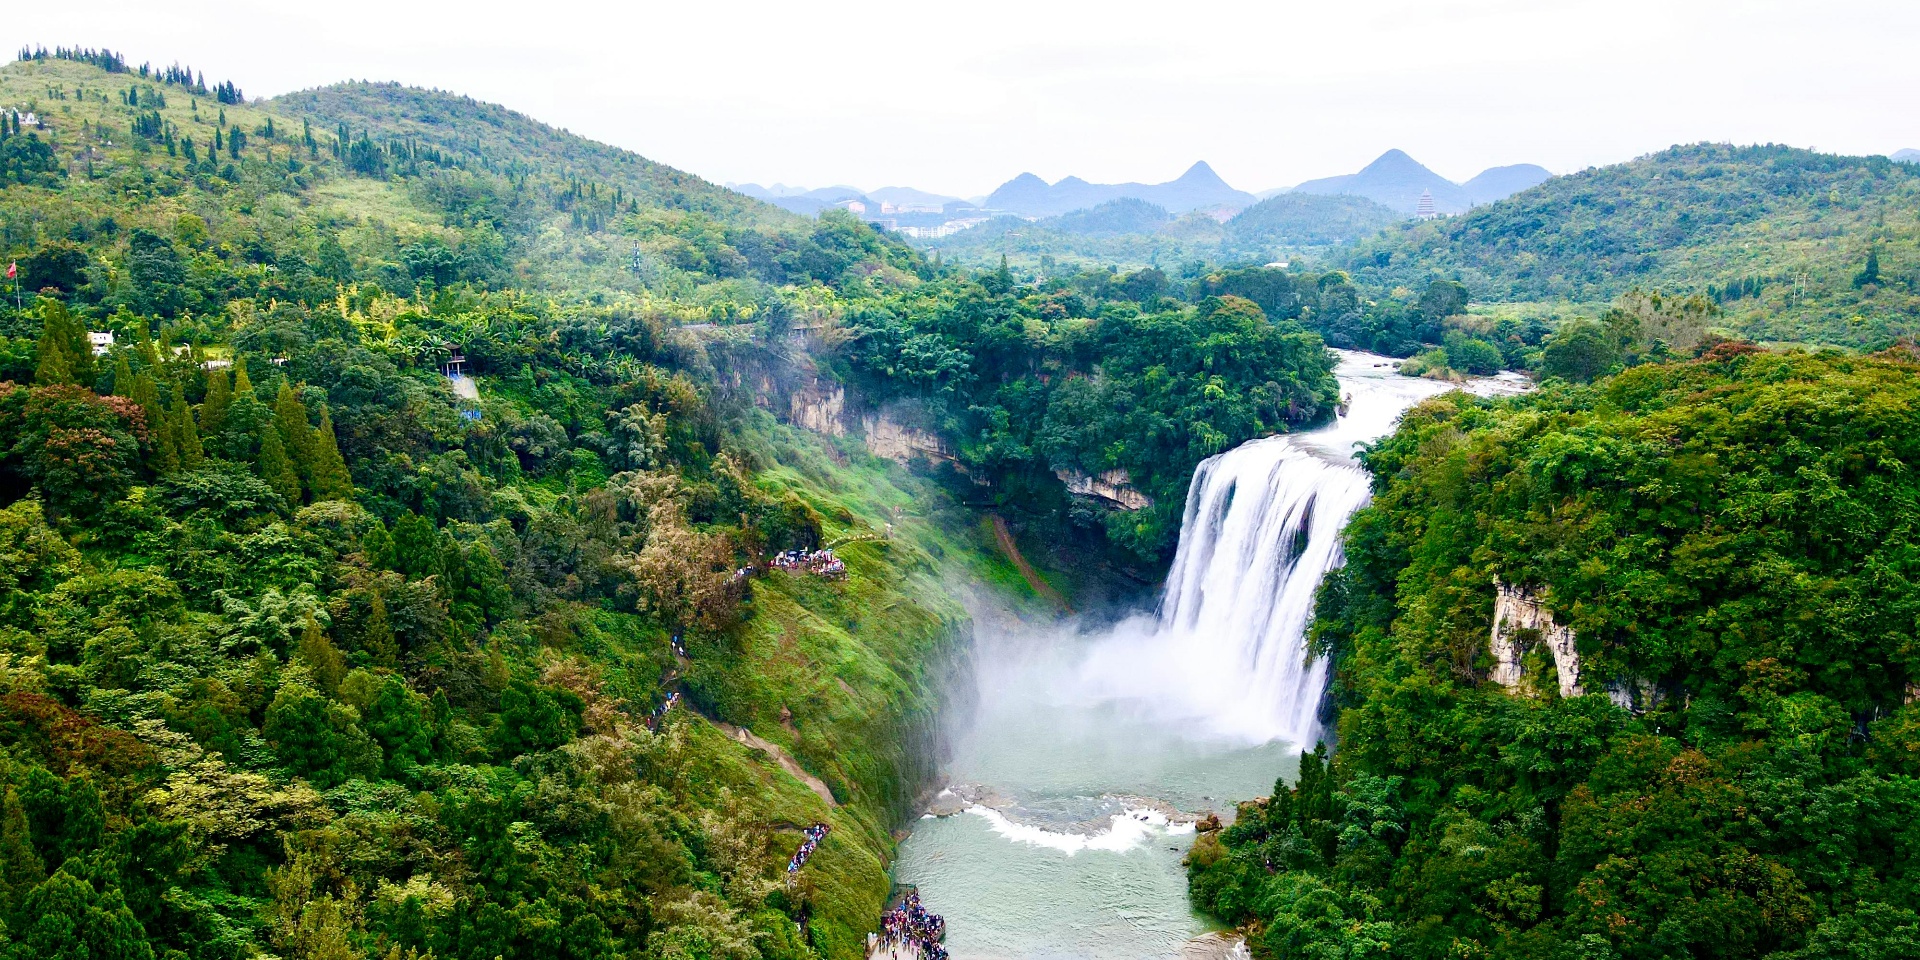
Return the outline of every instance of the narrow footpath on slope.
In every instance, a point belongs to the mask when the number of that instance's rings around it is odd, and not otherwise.
[[[1046,582],[1023,556],[1005,520],[996,513],[989,514],[997,542],[1002,551],[1014,565],[1035,593],[1069,613],[1074,612],[1072,607],[1051,585]]]
[[[712,723],[729,737],[744,745],[765,751],[774,758],[781,768],[807,786],[831,808],[840,806],[826,783],[806,770],[782,747],[755,734],[749,729],[709,718]]]

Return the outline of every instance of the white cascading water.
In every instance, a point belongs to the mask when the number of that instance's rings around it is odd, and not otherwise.
[[[1408,406],[1456,386],[1393,375],[1390,361],[1365,354],[1343,353],[1337,372],[1347,410],[1331,425],[1319,430],[1252,441],[1200,463],[1190,485],[1178,548],[1156,616],[1130,618],[1091,646],[1075,685],[1081,698],[1131,703],[1170,722],[1196,724],[1212,734],[1253,742],[1281,740],[1307,745],[1318,739],[1318,707],[1326,682],[1326,663],[1307,656],[1307,634],[1318,584],[1344,561],[1341,536],[1345,523],[1370,497],[1370,479],[1353,458],[1356,445],[1386,435]],[[1480,381],[1482,392],[1512,389],[1511,381]]]

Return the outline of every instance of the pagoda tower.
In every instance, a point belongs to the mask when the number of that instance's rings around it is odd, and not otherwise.
[[[1423,190],[1418,200],[1415,213],[1416,217],[1423,220],[1436,218],[1437,213],[1433,199],[1429,190]]]

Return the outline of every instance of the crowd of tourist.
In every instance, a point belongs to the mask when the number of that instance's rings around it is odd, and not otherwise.
[[[926,911],[916,891],[909,890],[895,908],[889,910],[883,915],[881,933],[869,936],[869,956],[875,956],[883,946],[892,957],[899,958],[904,950],[908,957],[917,957],[921,960],[946,960],[947,952],[942,942],[945,934],[944,918]]]
[[[819,823],[804,830],[802,844],[791,858],[786,871],[790,879],[801,869],[822,840],[830,833],[831,827],[825,823]]]
[[[649,730],[657,729],[660,723],[677,702],[681,695],[677,690],[670,693],[663,703],[655,709],[648,719],[646,724]]]
[[[845,562],[835,556],[831,549],[811,550],[793,549],[774,554],[769,562],[769,566],[790,572],[808,572],[828,578],[844,577],[846,573]]]

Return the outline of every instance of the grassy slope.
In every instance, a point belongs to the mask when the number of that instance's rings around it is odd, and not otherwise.
[[[1872,345],[1920,331],[1920,168],[1879,157],[1837,157],[1788,148],[1699,145],[1675,148],[1625,163],[1564,176],[1464,215],[1408,225],[1352,247],[1339,261],[1362,282],[1419,288],[1434,274],[1461,277],[1480,301],[1607,301],[1635,285],[1691,294],[1756,276],[1767,281],[1762,295],[1727,301],[1727,325],[1762,339]],[[1871,248],[1878,248],[1883,282],[1864,290],[1853,285]]]

